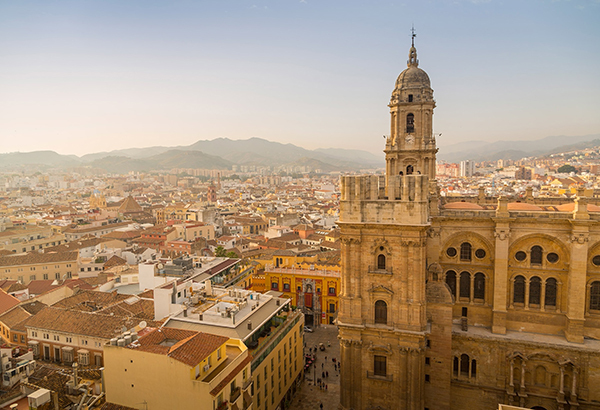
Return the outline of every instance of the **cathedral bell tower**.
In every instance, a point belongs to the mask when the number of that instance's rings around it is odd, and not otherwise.
[[[391,113],[391,134],[385,148],[387,166],[386,175],[345,176],[341,177],[340,217],[338,224],[341,230],[341,281],[340,306],[338,321],[341,357],[341,408],[357,410],[423,410],[426,406],[425,364],[426,354],[431,344],[427,307],[427,241],[430,225],[430,183],[435,177],[435,142],[432,132],[432,116],[435,105],[428,75],[419,68],[414,41],[409,53],[408,68],[398,76],[389,106]]]
[[[428,175],[431,180],[435,179],[437,149],[433,129],[432,120],[435,103],[429,77],[426,72],[418,67],[417,51],[414,45],[415,34],[413,33],[407,68],[401,72],[396,81],[389,105],[391,117],[391,126],[390,135],[387,139],[385,148],[386,160],[386,172],[387,176],[398,175],[422,174]]]

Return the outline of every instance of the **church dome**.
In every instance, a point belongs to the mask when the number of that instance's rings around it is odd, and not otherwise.
[[[403,90],[401,89],[420,88],[430,88],[430,81],[429,77],[425,71],[415,66],[409,66],[408,68],[401,72],[396,81],[396,89]]]
[[[407,68],[401,72],[396,81],[394,90],[392,94],[392,100],[398,100],[404,102],[410,102],[429,101],[433,99],[432,91],[429,77],[427,73],[418,67],[419,63],[417,56],[417,51],[414,45],[414,35],[412,45],[409,51],[409,58],[407,62]]]

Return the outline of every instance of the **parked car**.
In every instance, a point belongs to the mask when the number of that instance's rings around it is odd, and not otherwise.
[[[312,328],[308,326],[304,326],[304,331],[310,333],[314,332],[313,331],[313,329]]]

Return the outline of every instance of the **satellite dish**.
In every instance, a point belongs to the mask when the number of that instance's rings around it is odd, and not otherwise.
[[[160,263],[157,265],[158,269],[163,269],[164,267],[165,266],[161,263]]]
[[[140,330],[142,330],[147,327],[147,325],[146,321],[141,321],[138,326]]]

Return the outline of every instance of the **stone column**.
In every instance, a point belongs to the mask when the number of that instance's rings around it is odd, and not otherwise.
[[[542,280],[541,282],[541,286],[540,305],[540,311],[544,311],[545,309],[545,296],[546,290],[545,292],[546,286],[546,280]]]
[[[510,364],[510,380],[509,385],[512,387],[514,387],[514,358],[512,358]]]
[[[531,279],[527,278],[525,280],[525,297],[524,308],[525,310],[529,310],[529,294],[530,284],[530,280]]]
[[[508,262],[509,240],[510,232],[508,218],[497,218],[495,232],[494,231],[495,239],[494,277],[493,312],[492,333],[505,334],[506,330],[507,299],[508,295]],[[506,199],[500,198],[498,208],[497,215],[508,216],[508,212],[506,209]]]
[[[565,332],[566,339],[571,342],[583,343],[583,327],[586,301],[586,280],[589,226],[583,221],[572,221],[571,250],[571,258],[569,267],[568,284],[567,325]]]
[[[564,368],[562,365],[560,368],[560,377],[559,390],[559,394],[564,394]]]

